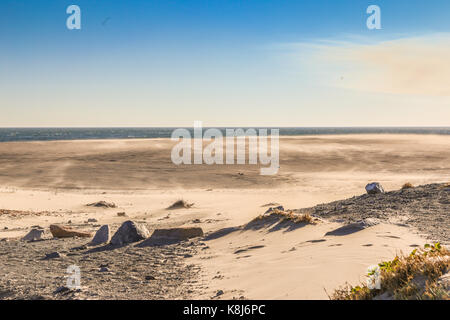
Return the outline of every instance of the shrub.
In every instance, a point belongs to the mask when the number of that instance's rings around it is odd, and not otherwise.
[[[380,289],[372,289],[366,284],[354,287],[347,285],[336,290],[330,298],[334,300],[368,300],[377,298],[381,295],[385,295],[397,299],[430,299],[447,300],[450,298],[448,289],[444,288],[438,283],[438,279],[450,270],[450,252],[438,243],[431,245],[427,244],[423,249],[416,249],[408,255],[397,256],[391,261],[385,261],[378,264],[380,272]],[[368,276],[372,276],[369,272]]]
[[[402,187],[402,190],[407,189],[414,188],[413,184],[412,184],[409,182],[405,183]]]

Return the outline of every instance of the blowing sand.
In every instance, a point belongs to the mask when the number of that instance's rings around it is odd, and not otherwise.
[[[418,185],[450,182],[450,137],[429,135],[341,135],[324,136],[280,137],[280,170],[276,176],[260,176],[258,166],[242,165],[189,165],[175,166],[170,159],[170,151],[175,142],[164,139],[0,143],[0,240],[1,254],[9,258],[2,260],[0,286],[5,298],[67,298],[53,291],[63,284],[66,266],[72,263],[79,264],[87,276],[83,278],[85,288],[76,298],[158,299],[181,298],[320,299],[327,299],[327,293],[346,282],[354,284],[363,281],[368,267],[401,251],[408,252],[430,240],[431,227],[420,231],[419,224],[409,221],[416,208],[396,203],[398,209],[390,209],[390,219],[383,218],[384,206],[371,206],[380,223],[372,227],[342,236],[324,236],[328,232],[349,222],[370,216],[370,211],[364,212],[364,217],[356,210],[342,216],[325,217],[316,225],[306,225],[292,230],[268,226],[255,230],[237,230],[212,240],[199,239],[158,249],[158,258],[148,249],[130,248],[92,252],[88,249],[70,250],[82,244],[83,240],[50,240],[23,244],[18,240],[37,224],[47,230],[51,223],[67,224],[84,231],[96,231],[100,225],[110,224],[114,232],[123,221],[132,220],[146,224],[150,231],[162,227],[197,226],[207,234],[221,229],[244,225],[276,203],[290,209],[309,208],[321,204],[363,195],[367,182],[379,181],[387,191],[398,190],[406,182]],[[436,198],[441,230],[448,231],[448,192]],[[140,287],[145,285],[149,269],[158,274],[155,288],[168,284],[156,294]],[[59,260],[38,260],[46,253],[57,250],[80,255],[67,255]],[[47,274],[38,283],[23,279],[20,273]],[[180,198],[186,200],[192,207],[173,210],[166,209]],[[114,202],[116,209],[85,206],[98,201]],[[112,272],[100,275],[96,273],[103,260],[108,260]],[[123,259],[123,249],[139,257],[133,260],[133,266]],[[109,285],[125,287],[124,291],[110,292]],[[447,241],[446,235],[439,240],[433,235],[433,240]],[[165,273],[165,260],[170,262]]]

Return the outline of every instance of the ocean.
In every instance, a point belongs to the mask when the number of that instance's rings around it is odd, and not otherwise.
[[[176,128],[163,127],[155,128],[120,128],[117,127],[113,128],[0,128],[0,142],[23,141],[40,141],[63,140],[79,140],[102,139],[132,139],[155,138],[170,138],[172,133]],[[280,129],[280,136],[313,135],[357,134],[427,134],[450,135],[450,127],[285,127]],[[224,133],[226,128],[218,128]],[[193,128],[186,128],[192,133]],[[203,130],[209,129],[205,126]]]

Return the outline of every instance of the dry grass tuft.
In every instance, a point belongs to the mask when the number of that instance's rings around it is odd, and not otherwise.
[[[386,261],[379,264],[379,281],[380,285],[379,289],[371,289],[368,284],[352,287],[348,285],[336,290],[330,298],[334,300],[364,300],[379,299],[381,295],[385,298],[404,300],[416,299],[421,300],[425,299],[430,300],[450,300],[448,288],[444,288],[438,281],[440,277],[449,272],[450,266],[450,252],[438,243],[434,245],[425,245],[424,249],[417,249],[407,256],[396,256],[394,260],[390,261]],[[375,271],[368,273],[369,277],[374,275]]]
[[[313,217],[308,213],[302,214],[297,214],[290,210],[286,211],[283,211],[278,209],[274,209],[274,210],[267,214],[264,214],[259,216],[255,219],[253,220],[259,220],[270,217],[277,217],[283,221],[290,221],[296,223],[318,224],[317,223],[318,219],[317,219]]]
[[[186,209],[190,208],[195,204],[193,203],[189,203],[182,199],[175,201],[171,206],[170,206],[166,209],[170,210],[177,209],[187,208]]]
[[[414,188],[414,185],[409,182],[405,183],[402,187],[402,190],[407,189]]]

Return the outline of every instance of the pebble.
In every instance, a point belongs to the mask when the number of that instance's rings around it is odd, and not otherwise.
[[[48,254],[46,254],[45,259],[51,259],[60,258],[63,256],[58,252],[56,251]]]

